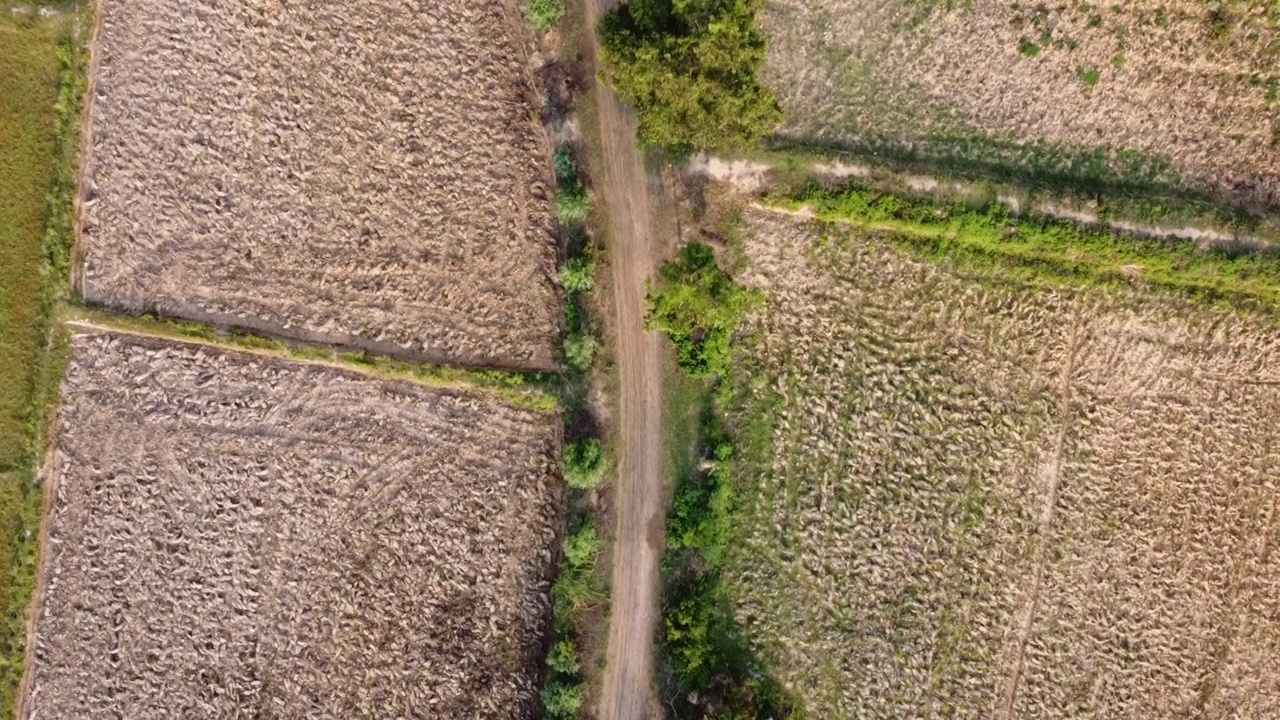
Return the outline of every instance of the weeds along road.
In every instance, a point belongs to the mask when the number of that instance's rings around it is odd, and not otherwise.
[[[602,187],[610,218],[612,279],[615,290],[617,361],[620,379],[620,465],[616,494],[617,532],[613,556],[612,607],[607,645],[604,684],[599,707],[601,720],[645,720],[662,715],[652,702],[652,654],[658,607],[659,553],[663,535],[663,437],[661,421],[662,337],[645,331],[643,322],[646,279],[654,268],[658,246],[654,212],[660,200],[654,197],[641,155],[636,146],[636,122],[633,112],[624,106],[604,82],[595,83],[603,152]],[[600,15],[616,3],[611,0],[586,0],[588,29],[593,57],[599,58],[599,47],[594,28]]]

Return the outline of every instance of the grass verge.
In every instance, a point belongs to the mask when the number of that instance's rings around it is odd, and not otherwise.
[[[924,198],[918,183],[927,178],[937,185],[928,194],[966,203],[993,203],[999,198],[1011,199],[1024,209],[1045,206],[1096,217],[1102,223],[1119,223],[1160,228],[1208,230],[1223,234],[1255,237],[1270,242],[1280,242],[1280,219],[1273,215],[1260,215],[1218,202],[1206,194],[1162,187],[1134,186],[1119,190],[1104,182],[1054,183],[1007,173],[985,173],[966,167],[905,160],[873,153],[861,153],[823,146],[789,143],[752,153],[751,158],[771,165],[779,184],[797,189],[813,178],[815,165],[852,164],[866,169],[858,179],[869,187],[896,194]]]
[[[791,196],[766,197],[765,205],[795,211],[806,208],[822,221],[843,223],[881,235],[914,254],[932,259],[946,259],[968,269],[996,270],[1008,277],[1057,285],[1099,285],[1134,284],[1176,291],[1213,303],[1226,303],[1242,309],[1275,311],[1280,303],[1280,255],[1273,251],[1211,247],[1204,250],[1192,241],[1144,239],[1055,219],[1012,215],[1008,207],[997,202],[976,208],[958,203],[934,203],[918,201],[852,184],[839,191],[812,185]]]
[[[139,317],[119,315],[97,309],[77,307],[67,309],[61,314],[64,322],[76,322],[133,334],[247,351],[287,360],[316,363],[357,371],[389,380],[405,380],[436,388],[477,390],[494,394],[516,406],[540,412],[554,412],[560,408],[558,379],[554,375],[493,370],[479,370],[399,360],[359,351],[340,350],[324,346],[285,341],[243,332],[223,332],[207,325],[146,315]]]
[[[35,473],[43,458],[47,432],[65,359],[65,336],[53,327],[54,308],[67,295],[80,115],[85,86],[86,55],[74,32],[80,18],[73,14],[42,17],[5,12],[0,18],[0,367],[5,375],[0,385],[0,605],[4,612],[0,651],[0,713],[14,715],[26,648],[27,612],[35,584],[42,495]]]

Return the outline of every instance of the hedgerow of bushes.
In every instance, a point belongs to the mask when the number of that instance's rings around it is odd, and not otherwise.
[[[698,396],[689,403],[702,408],[697,423],[697,460],[677,472],[674,502],[666,521],[666,549],[663,559],[663,615],[660,643],[674,686],[667,691],[669,706],[678,718],[802,718],[802,710],[768,671],[738,629],[729,596],[722,581],[722,565],[732,537],[734,516],[733,439],[721,419],[732,369],[731,340],[743,313],[763,300],[759,295],[739,286],[717,264],[711,247],[691,243],[660,269],[658,282],[649,290],[649,327],[663,330],[675,346],[678,362]]]

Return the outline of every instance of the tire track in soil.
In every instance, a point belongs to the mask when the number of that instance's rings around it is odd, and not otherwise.
[[[661,716],[653,683],[653,642],[658,613],[659,558],[663,542],[664,437],[662,425],[662,336],[644,331],[645,283],[656,265],[662,246],[657,235],[655,212],[662,202],[661,183],[651,183],[636,142],[636,118],[604,82],[595,82],[603,156],[602,188],[609,215],[611,239],[610,254],[614,291],[619,381],[620,468],[616,489],[616,522],[613,560],[612,601],[604,678],[597,717],[607,720],[646,720]],[[594,30],[598,20],[618,0],[584,0],[593,65],[599,67],[599,42]]]
[[[1067,352],[1060,378],[1058,396],[1061,403],[1058,427],[1051,454],[1041,469],[1044,480],[1043,500],[1037,522],[1037,542],[1033,558],[1034,574],[1031,588],[1019,621],[1011,670],[1000,698],[998,717],[1007,720],[1016,718],[1014,708],[1024,666],[1026,647],[1033,627],[1048,557],[1048,538],[1052,527],[1061,481],[1061,472],[1067,437],[1074,411],[1071,389],[1071,378],[1084,335],[1081,307],[1077,304],[1072,321]]]

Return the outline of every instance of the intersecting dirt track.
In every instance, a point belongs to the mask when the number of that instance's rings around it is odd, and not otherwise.
[[[537,120],[524,17],[511,0],[451,0],[429,4],[378,0],[338,4],[236,0],[102,0],[81,239],[85,298],[133,312],[147,311],[430,361],[522,369],[554,368],[553,346],[561,320],[554,276],[556,251],[550,208],[547,140]]]
[[[46,550],[23,716],[49,718],[126,717],[431,717],[524,718],[535,713],[543,625],[550,612],[549,585],[562,491],[557,472],[559,417],[521,409],[479,392],[445,391],[375,379],[341,370],[194,345],[101,333],[74,337],[52,479]]]

